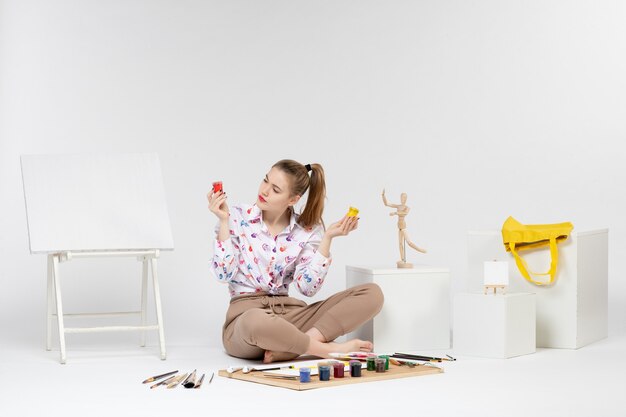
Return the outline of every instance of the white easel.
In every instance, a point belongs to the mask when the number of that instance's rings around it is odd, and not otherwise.
[[[508,266],[508,262],[495,260],[493,261],[484,261],[484,273],[483,277],[484,281],[484,296],[492,292],[493,296],[498,294],[498,289],[500,289],[502,295],[506,295],[506,289],[509,283]]]
[[[51,351],[52,323],[56,315],[58,328],[61,364],[66,363],[65,334],[82,333],[120,331],[141,331],[141,346],[145,346],[147,330],[156,330],[159,334],[160,356],[163,361],[166,357],[157,264],[160,251],[174,249],[161,179],[160,165],[156,154],[123,154],[119,155],[52,155],[22,156],[22,168],[28,223],[31,254],[42,253],[47,255],[47,322],[46,349]],[[100,313],[64,314],[61,292],[60,263],[80,258],[104,258],[109,257],[136,257],[142,264],[141,311]],[[140,315],[140,326],[65,327],[64,319],[68,317],[113,317]],[[157,324],[147,325],[147,291],[149,270],[152,278]]]
[[[72,333],[82,333],[112,331],[142,331],[141,346],[145,348],[145,330],[159,330],[160,356],[162,360],[166,360],[166,352],[165,347],[160,295],[157,272],[157,259],[159,255],[159,250],[145,250],[147,251],[88,252],[70,251],[48,255],[47,304],[47,326],[46,349],[51,351],[51,331],[53,316],[57,318],[60,352],[60,360],[61,364],[66,364],[65,334]],[[63,314],[60,281],[59,264],[76,258],[99,257],[134,257],[135,255],[142,265],[141,311],[128,312],[86,313]],[[87,327],[64,327],[64,317],[98,317],[127,316],[140,315],[141,319],[141,325],[133,326],[109,326]],[[149,264],[151,271],[157,320],[157,325],[147,325],[147,289]]]

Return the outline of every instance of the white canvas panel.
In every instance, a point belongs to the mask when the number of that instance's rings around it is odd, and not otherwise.
[[[157,154],[123,154],[25,155],[21,156],[22,173],[31,253],[49,253],[61,251],[96,250],[173,249],[173,242],[159,160]]]

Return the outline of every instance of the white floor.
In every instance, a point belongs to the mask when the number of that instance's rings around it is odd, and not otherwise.
[[[126,416],[215,415],[229,411],[236,415],[258,416],[339,414],[369,416],[389,414],[432,416],[626,416],[626,335],[607,339],[578,350],[539,349],[535,354],[504,360],[495,360],[465,357],[444,365],[445,374],[318,389],[301,392],[226,379],[218,376],[199,390],[188,390],[181,388],[151,390],[140,382],[148,376],[172,370],[210,372],[243,362],[227,356],[221,351],[198,346],[168,346],[168,360],[158,360],[156,347],[141,348],[132,346],[90,345],[68,343],[68,364],[58,364],[58,350],[48,352],[37,346],[1,346],[0,377],[0,416]],[[423,352],[441,355],[449,352]]]

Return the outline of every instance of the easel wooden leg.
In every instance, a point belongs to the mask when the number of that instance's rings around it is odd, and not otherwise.
[[[147,321],[147,293],[148,271],[148,260],[144,257],[142,261],[142,277],[141,300],[141,325],[146,327]],[[146,331],[143,329],[141,337],[141,342],[140,346],[145,347],[146,345]]]
[[[53,277],[53,255],[48,255],[47,260],[47,301],[46,308],[47,312],[46,319],[46,350],[51,351],[51,331],[53,315],[53,301],[54,295],[53,288],[54,290]]]
[[[53,278],[55,293],[56,307],[58,327],[59,336],[60,352],[60,364],[66,364],[65,336],[64,319],[63,314],[61,292],[60,284],[59,267],[59,255],[54,255],[52,260],[53,268]]]
[[[157,258],[150,258],[151,268],[156,311],[159,334],[161,357],[162,361],[166,359],[166,354],[164,338],[163,322],[162,318],[160,294],[158,282],[157,265]]]
[[[489,291],[493,290],[493,295],[497,295],[497,291],[499,288],[504,296],[506,293],[506,285],[484,285],[484,295],[487,295]]]

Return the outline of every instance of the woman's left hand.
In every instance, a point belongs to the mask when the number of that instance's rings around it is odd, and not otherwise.
[[[357,229],[358,225],[359,218],[355,216],[353,217],[344,216],[341,220],[337,222],[330,225],[327,229],[325,235],[331,239],[338,236],[345,236],[356,229]]]

